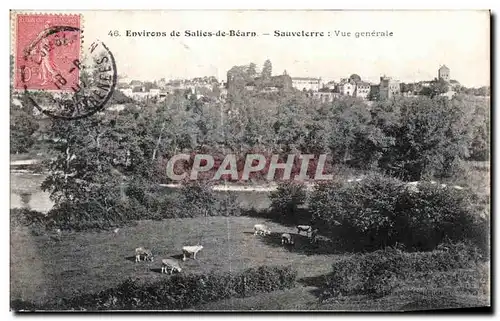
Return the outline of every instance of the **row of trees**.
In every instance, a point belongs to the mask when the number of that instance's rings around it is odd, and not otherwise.
[[[48,163],[50,174],[42,186],[50,192],[56,204],[83,203],[93,200],[105,215],[119,216],[121,212],[113,210],[112,201],[122,196],[119,186],[133,180],[147,188],[153,184],[167,182],[165,162],[175,154],[198,152],[225,155],[229,153],[244,155],[248,152],[263,152],[269,154],[329,154],[333,165],[342,164],[357,168],[379,171],[406,180],[419,180],[426,177],[451,176],[462,158],[486,159],[489,155],[489,108],[485,102],[470,97],[460,96],[450,100],[440,97],[397,98],[375,104],[369,108],[363,101],[348,97],[342,97],[330,103],[320,103],[299,92],[253,93],[237,89],[229,91],[227,101],[214,100],[202,101],[179,94],[169,96],[165,102],[140,106],[132,106],[120,112],[106,111],[83,119],[70,121],[53,119],[45,133],[57,157]],[[30,146],[17,136],[32,137],[36,128],[28,113],[20,109],[12,113],[12,138],[17,146]]]
[[[472,96],[490,96],[490,87],[484,86],[477,88],[468,88],[459,84],[456,80],[446,81],[442,79],[435,79],[427,86],[423,86],[418,83],[401,83],[400,88],[402,93],[407,93],[407,92],[433,97],[447,92],[451,90],[457,93]]]
[[[68,121],[52,120],[52,125],[45,134],[64,158],[73,153],[78,161],[87,162],[95,156],[85,150],[110,154],[104,158],[114,161],[104,163],[112,168],[119,166],[130,168],[146,166],[150,169],[164,165],[164,160],[182,151],[226,154],[230,152],[244,155],[248,152],[322,154],[327,153],[331,155],[333,163],[341,163],[364,169],[376,169],[407,180],[418,180],[426,176],[450,176],[461,159],[473,158],[479,160],[487,160],[489,145],[489,107],[486,102],[465,96],[459,96],[451,100],[440,97],[397,98],[387,101],[375,103],[371,108],[358,99],[343,97],[325,104],[310,99],[301,93],[252,94],[242,90],[232,90],[225,103],[218,100],[199,101],[193,97],[188,99],[180,93],[169,97],[167,101],[155,105],[130,107],[121,112],[107,112],[79,121]],[[23,152],[33,143],[38,126],[32,115],[24,109],[13,106],[11,114],[11,151]]]

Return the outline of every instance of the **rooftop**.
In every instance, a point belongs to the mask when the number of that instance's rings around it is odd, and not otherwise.
[[[311,80],[320,81],[321,79],[322,78],[306,77],[291,77],[293,81],[294,80]]]

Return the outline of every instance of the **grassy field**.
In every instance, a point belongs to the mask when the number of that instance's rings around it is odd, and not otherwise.
[[[102,290],[119,284],[130,276],[146,282],[169,277],[160,273],[160,259],[172,256],[179,258],[183,245],[194,245],[199,242],[205,246],[200,253],[197,261],[189,260],[182,264],[183,272],[238,271],[261,265],[291,265],[298,270],[299,281],[296,288],[264,294],[247,298],[230,299],[194,307],[198,310],[215,310],[219,309],[240,310],[307,310],[311,309],[328,310],[410,310],[428,308],[483,306],[489,304],[489,298],[475,296],[462,292],[459,286],[445,290],[425,288],[425,285],[415,286],[378,299],[359,297],[345,297],[333,302],[318,304],[318,288],[323,276],[330,273],[332,264],[346,256],[339,253],[323,253],[309,244],[305,236],[299,237],[295,248],[283,248],[280,243],[280,234],[284,232],[296,233],[294,229],[267,221],[274,233],[268,237],[254,237],[252,229],[255,223],[264,223],[264,219],[244,217],[210,217],[189,219],[173,219],[161,221],[139,221],[136,225],[122,228],[116,236],[111,232],[93,232],[65,233],[59,243],[46,235],[35,236],[25,227],[11,230],[11,300],[18,299],[40,303],[55,298]],[[489,202],[489,162],[468,162],[466,170],[460,175],[442,183],[461,185],[484,197],[486,207]],[[23,174],[11,175],[11,207],[19,207],[20,201],[15,193],[32,192],[31,207],[35,209],[46,210],[52,205],[44,201],[48,197],[37,189],[44,176]],[[269,207],[269,200],[266,193],[241,193],[238,198],[243,208]],[[134,249],[140,246],[151,247],[158,256],[154,263],[134,263]]]
[[[195,245],[200,241],[204,248],[197,256],[197,260],[188,259],[183,265],[183,272],[199,273],[215,270],[237,271],[261,265],[293,265],[299,272],[300,278],[324,275],[330,271],[332,263],[342,256],[336,255],[309,255],[312,251],[308,246],[306,237],[298,238],[296,254],[281,246],[279,235],[285,231],[294,232],[293,230],[273,223],[267,223],[275,233],[265,239],[261,237],[253,235],[253,225],[263,220],[245,217],[209,217],[192,219],[174,219],[157,222],[149,221],[141,221],[135,226],[122,228],[116,236],[112,232],[63,234],[61,242],[53,240],[48,236],[33,236],[26,228],[11,231],[11,298],[40,302],[53,298],[73,295],[79,292],[93,292],[117,285],[129,277],[145,280],[156,280],[168,277],[160,273],[159,259],[173,256],[179,259],[183,245]],[[134,249],[139,246],[152,247],[158,258],[152,263],[134,263]]]
[[[267,237],[253,236],[253,224],[262,223],[262,219],[243,217],[209,217],[192,219],[175,219],[160,221],[139,221],[137,225],[123,228],[115,235],[111,232],[88,232],[63,234],[61,241],[56,241],[48,235],[35,236],[25,228],[17,228],[11,231],[11,300],[18,299],[39,303],[59,297],[99,291],[119,284],[129,277],[144,281],[152,281],[170,277],[160,273],[160,259],[168,257],[181,258],[181,246],[201,243],[204,247],[195,260],[189,259],[182,263],[183,273],[208,272],[212,270],[225,271],[238,271],[261,265],[291,265],[298,270],[298,285],[292,289],[263,294],[252,297],[225,300],[193,307],[197,310],[346,310],[387,310],[479,306],[488,305],[488,298],[480,298],[462,293],[453,288],[444,293],[438,289],[426,289],[425,285],[402,290],[389,296],[377,299],[369,299],[362,297],[345,297],[333,302],[318,303],[318,287],[335,262],[343,258],[346,254],[315,254],[317,250],[311,246],[305,236],[297,237],[295,248],[284,248],[280,242],[280,236],[284,231],[295,233],[295,230],[270,222],[265,223],[272,228],[273,233]],[[134,249],[139,246],[152,247],[156,255],[155,262],[134,263]]]

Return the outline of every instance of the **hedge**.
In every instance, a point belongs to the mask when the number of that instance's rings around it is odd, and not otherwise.
[[[142,283],[129,279],[118,286],[93,294],[80,295],[70,298],[65,298],[39,305],[29,302],[17,300],[11,302],[11,308],[16,311],[23,310],[84,310],[88,311],[105,310],[178,310],[209,302],[217,301],[233,297],[247,297],[258,293],[275,291],[294,287],[297,276],[297,271],[288,266],[262,266],[255,268],[251,268],[239,273],[232,273],[228,272],[222,273],[213,272],[204,274],[176,274],[163,280],[147,283]]]
[[[322,300],[343,295],[366,295],[381,296],[386,295],[395,289],[400,288],[409,282],[418,283],[427,287],[427,281],[439,286],[450,285],[459,285],[464,286],[468,284],[474,289],[484,288],[484,277],[477,274],[478,263],[485,259],[474,245],[462,243],[441,245],[437,250],[429,252],[421,252],[407,253],[395,248],[389,248],[364,254],[355,254],[334,264],[333,271],[328,277],[320,296]],[[471,274],[477,277],[471,279]]]

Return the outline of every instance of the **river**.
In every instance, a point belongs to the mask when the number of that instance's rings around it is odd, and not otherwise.
[[[11,171],[10,176],[11,195],[10,200],[10,208],[18,208],[27,207],[42,212],[47,212],[52,208],[54,204],[50,199],[50,194],[41,190],[41,184],[45,178],[45,174],[36,174],[28,172],[15,171]],[[248,209],[254,208],[261,210],[270,207],[269,193],[269,189],[261,188],[257,190],[248,190],[244,188],[239,188],[233,192],[237,195],[237,200],[241,208]],[[167,186],[164,186],[166,192],[173,192],[178,189]],[[225,193],[225,190],[219,190],[214,193]]]

